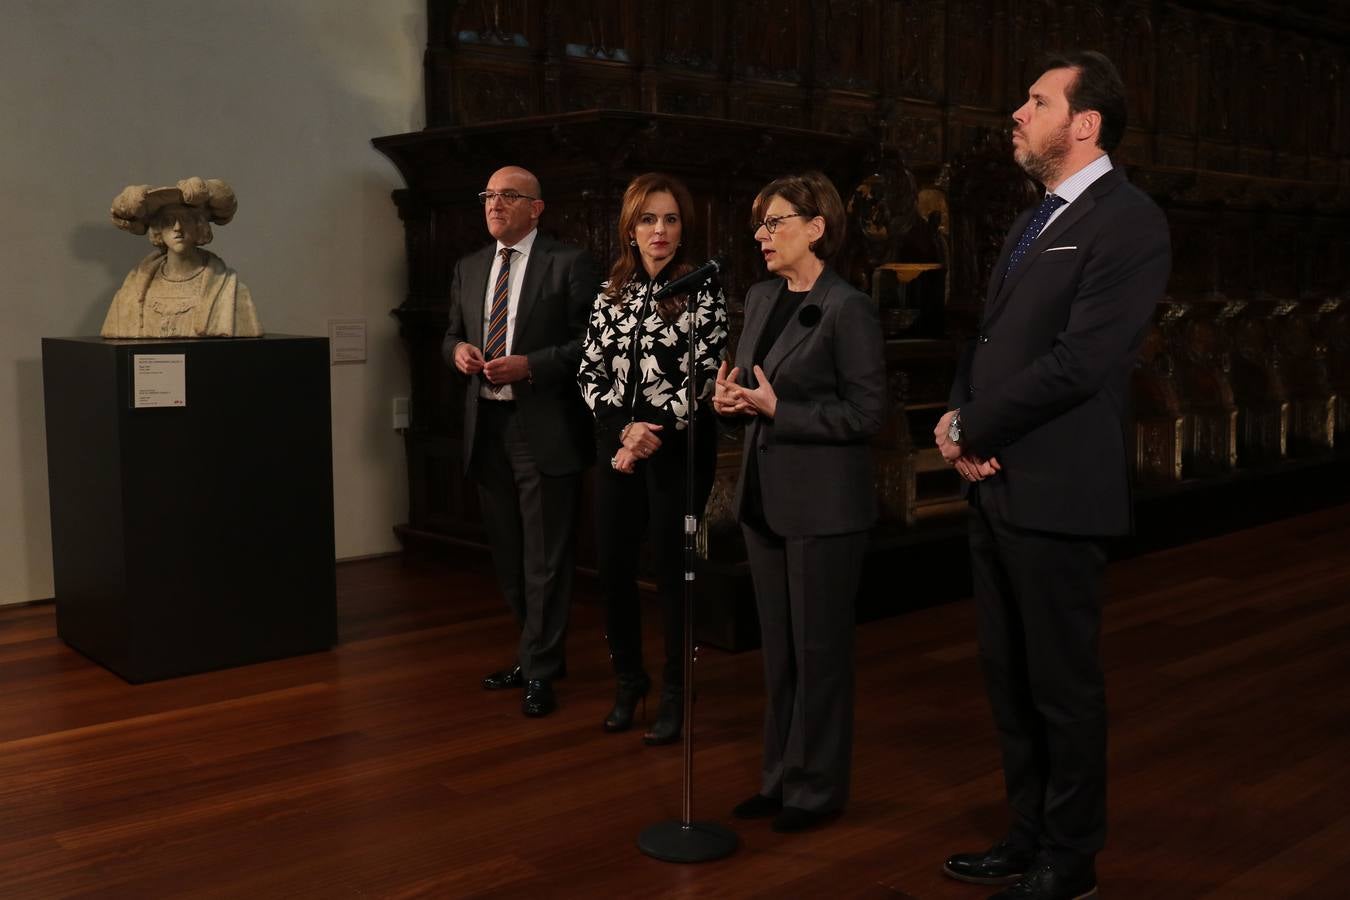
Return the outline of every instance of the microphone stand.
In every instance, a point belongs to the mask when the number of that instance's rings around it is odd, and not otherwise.
[[[734,831],[714,822],[693,822],[693,724],[695,647],[694,640],[694,589],[699,509],[695,510],[696,402],[698,397],[695,343],[695,328],[699,290],[713,278],[714,270],[701,285],[691,287],[686,305],[687,369],[686,413],[687,417],[686,499],[684,523],[684,548],[685,570],[684,582],[683,677],[683,786],[681,819],[659,822],[644,829],[638,839],[639,849],[647,855],[663,861],[685,863],[710,861],[729,856],[737,847],[740,839]]]

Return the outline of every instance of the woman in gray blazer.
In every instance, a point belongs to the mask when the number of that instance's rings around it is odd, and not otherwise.
[[[853,652],[854,602],[870,527],[877,514],[869,439],[881,429],[885,412],[885,368],[881,330],[874,303],[828,267],[843,241],[846,215],[838,192],[823,174],[812,172],[774,180],[760,192],[753,206],[754,232],[772,279],[753,285],[746,295],[744,324],[732,370],[721,365],[713,403],[719,415],[742,418],[746,424],[742,465],[735,503],[747,547],[761,627],[767,692],[762,780],[759,792],[734,808],[739,818],[774,817],[773,830],[790,833],[812,827],[844,808],[849,790],[853,718]]]

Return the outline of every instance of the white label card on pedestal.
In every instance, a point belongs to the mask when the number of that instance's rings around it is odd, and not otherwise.
[[[133,354],[133,408],[186,407],[185,367],[186,354],[165,354],[159,355]]]
[[[365,319],[334,319],[329,321],[330,364],[365,362],[367,358],[366,346],[367,332]]]

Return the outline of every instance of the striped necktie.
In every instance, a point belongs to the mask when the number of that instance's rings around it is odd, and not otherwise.
[[[498,275],[494,285],[488,325],[484,346],[485,359],[491,360],[505,355],[510,291],[509,286],[510,265],[513,249],[504,247],[499,252],[501,263]]]
[[[1068,201],[1052,193],[1047,193],[1026,227],[1010,257],[1005,271],[1004,280],[1008,277],[1021,261],[1044,229],[1053,213]]]

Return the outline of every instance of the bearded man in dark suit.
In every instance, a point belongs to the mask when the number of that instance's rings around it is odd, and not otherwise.
[[[445,360],[470,379],[466,389],[463,438],[465,474],[477,483],[484,523],[501,588],[521,630],[515,664],[482,679],[485,690],[524,688],[522,711],[527,717],[545,716],[557,706],[552,682],[565,671],[564,645],[572,590],[574,532],[581,475],[594,456],[590,414],[581,400],[576,380],[586,326],[600,280],[588,252],[541,235],[536,226],[545,207],[539,182],[528,170],[512,166],[497,170],[479,196],[493,243],[459,261],[453,277],[448,329],[442,346]]]
[[[1015,221],[992,273],[981,327],[960,361],[947,412],[934,431],[941,452],[969,484],[969,532],[980,658],[998,732],[1012,823],[1005,838],[986,852],[953,855],[943,868],[952,878],[980,884],[1012,884],[994,897],[1066,900],[1097,896],[1094,859],[1106,834],[1106,713],[1104,680],[1098,653],[1106,538],[1131,530],[1132,512],[1124,426],[1130,372],[1171,268],[1168,229],[1163,213],[1109,158],[1125,133],[1125,89],[1112,62],[1097,52],[1080,52],[1051,58],[1014,116],[1013,151],[1022,169],[1048,189],[1045,200]]]

